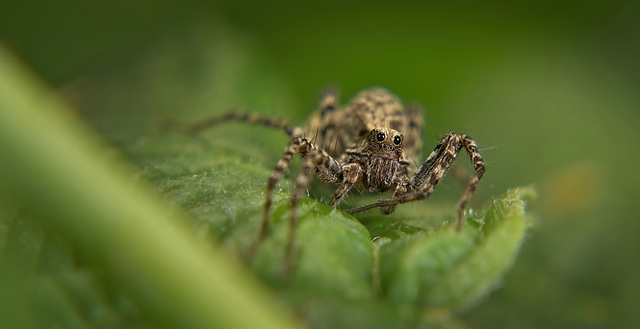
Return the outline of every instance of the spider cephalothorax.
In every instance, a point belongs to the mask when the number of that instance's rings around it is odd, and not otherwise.
[[[395,176],[399,172],[405,172],[408,164],[404,159],[402,143],[403,137],[398,131],[388,128],[375,128],[370,131],[368,135],[353,148],[346,151],[349,163],[356,163],[360,165],[363,186],[370,192],[378,191],[383,192],[388,190],[398,183]]]

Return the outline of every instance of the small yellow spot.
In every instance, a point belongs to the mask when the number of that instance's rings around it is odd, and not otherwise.
[[[588,209],[602,201],[607,192],[606,179],[606,172],[602,164],[593,162],[578,162],[567,165],[546,178],[543,183],[541,196],[543,203],[554,215],[562,215]]]

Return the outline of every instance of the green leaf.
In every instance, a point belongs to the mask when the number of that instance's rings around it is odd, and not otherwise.
[[[384,294],[389,298],[400,303],[421,307],[433,307],[462,308],[468,307],[484,296],[497,285],[504,272],[509,268],[518,252],[528,225],[525,219],[525,203],[535,194],[531,188],[520,188],[511,190],[496,200],[482,216],[467,221],[460,232],[456,231],[453,223],[432,231],[415,234],[405,238],[392,240],[388,238],[379,240],[380,248],[379,257],[382,286]]]
[[[368,231],[355,219],[327,205],[306,199],[300,207],[299,225],[296,240],[294,275],[284,283],[287,289],[297,294],[320,296],[350,300],[370,300],[373,296],[371,285],[372,248]],[[282,281],[283,261],[288,232],[288,221],[290,213],[286,204],[277,209],[274,215],[272,233],[252,260],[252,268],[271,283],[276,285]]]

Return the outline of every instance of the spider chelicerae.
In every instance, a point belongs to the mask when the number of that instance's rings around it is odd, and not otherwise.
[[[456,229],[460,230],[464,210],[485,171],[485,165],[474,140],[466,135],[449,132],[440,141],[421,166],[416,168],[413,161],[420,159],[422,145],[421,136],[423,121],[422,111],[417,107],[405,109],[397,97],[380,88],[374,88],[361,91],[347,106],[338,107],[336,93],[330,90],[324,93],[319,108],[304,127],[299,127],[281,119],[240,112],[235,112],[202,121],[189,126],[189,132],[194,133],[226,121],[241,121],[283,129],[291,138],[268,180],[262,224],[257,238],[248,252],[251,256],[267,234],[275,186],[288,169],[295,155],[300,154],[302,158],[301,170],[296,176],[291,200],[288,241],[285,253],[284,273],[289,273],[292,262],[297,221],[297,208],[300,198],[308,187],[312,174],[324,182],[338,186],[329,203],[334,208],[356,184],[361,184],[367,192],[394,191],[392,196],[374,203],[346,210],[349,215],[374,208],[380,208],[383,214],[391,214],[399,204],[428,198],[461,150],[465,149],[469,155],[475,171],[458,205]]]

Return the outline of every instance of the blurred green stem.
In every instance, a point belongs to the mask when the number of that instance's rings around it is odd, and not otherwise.
[[[95,257],[96,264],[104,266],[120,285],[126,288],[154,318],[163,320],[166,327],[195,328],[292,328],[296,326],[273,302],[261,286],[242,272],[238,265],[225,258],[221,252],[198,245],[192,235],[171,214],[160,198],[138,183],[132,188],[131,174],[122,163],[105,158],[105,148],[90,131],[71,116],[71,112],[15,59],[4,46],[0,44],[0,172],[1,188],[9,190],[41,218],[46,218],[46,225],[69,240],[76,249]],[[0,298],[13,298],[5,295]]]

